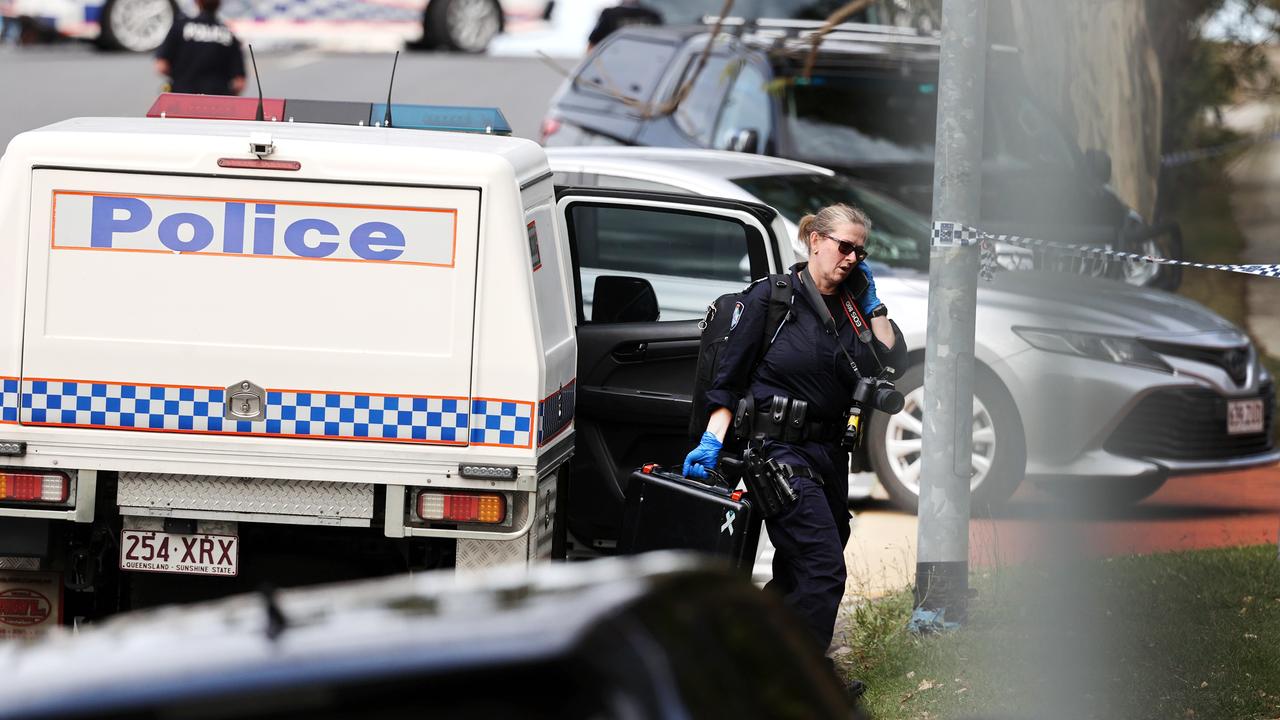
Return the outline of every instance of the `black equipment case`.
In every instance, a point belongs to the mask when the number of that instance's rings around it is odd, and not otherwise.
[[[619,548],[622,553],[638,553],[655,550],[684,549],[724,556],[736,567],[750,574],[754,565],[761,523],[752,511],[750,502],[728,488],[710,485],[651,465],[632,473],[626,492],[625,511]]]

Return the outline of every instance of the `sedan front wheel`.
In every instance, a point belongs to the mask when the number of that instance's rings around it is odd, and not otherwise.
[[[989,370],[980,366],[975,369],[975,389],[972,418],[972,445],[970,469],[971,510],[976,514],[983,513],[1004,504],[1021,483],[1025,473],[1025,439],[1016,408],[1004,387]],[[876,411],[869,425],[869,452],[872,468],[894,504],[911,512],[917,512],[921,482],[924,404],[923,365],[915,365],[902,374],[896,385],[905,398],[905,408],[894,416]]]

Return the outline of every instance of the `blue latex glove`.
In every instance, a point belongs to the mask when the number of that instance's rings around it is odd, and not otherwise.
[[[683,473],[685,477],[704,479],[708,478],[707,469],[715,469],[722,446],[721,441],[712,433],[708,431],[703,433],[699,445],[686,456],[683,467]]]
[[[866,318],[869,314],[884,303],[877,297],[874,275],[865,260],[856,266],[863,274],[867,280],[868,286],[859,302],[859,309]]]

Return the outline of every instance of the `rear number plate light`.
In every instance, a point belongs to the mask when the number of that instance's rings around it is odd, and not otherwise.
[[[507,517],[507,500],[505,494],[497,493],[474,493],[422,491],[418,494],[417,513],[422,520],[466,523],[503,524]]]
[[[70,482],[68,476],[54,472],[0,472],[0,501],[46,503],[64,503],[68,500]]]

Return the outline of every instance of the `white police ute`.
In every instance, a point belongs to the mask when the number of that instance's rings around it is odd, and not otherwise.
[[[650,278],[702,278],[737,287],[782,265],[776,212],[747,203],[627,191],[555,191],[543,149],[514,137],[497,110],[310,101],[163,95],[145,118],[77,118],[16,136],[0,161],[0,544],[0,597],[27,598],[0,627],[21,635],[55,623],[198,594],[224,594],[266,581],[280,585],[433,567],[523,563],[562,554],[570,525],[579,544],[606,551],[614,547],[626,468],[682,456],[698,334],[695,320],[663,322]],[[577,460],[583,484],[576,509],[560,507],[578,430],[586,427],[591,443]]]

